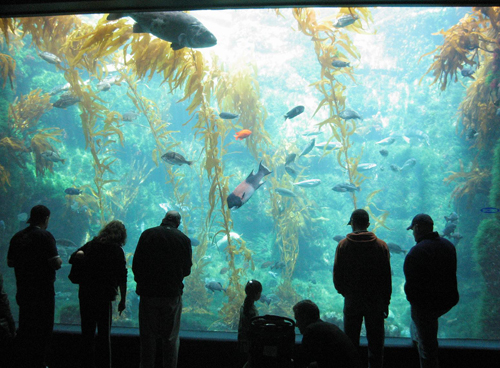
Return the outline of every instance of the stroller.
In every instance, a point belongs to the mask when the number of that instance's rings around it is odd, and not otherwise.
[[[293,363],[292,356],[295,343],[295,322],[291,319],[284,317],[272,315],[266,315],[264,316],[258,316],[252,319],[249,334],[250,345],[249,354],[249,360],[251,368],[288,368],[293,367]]]

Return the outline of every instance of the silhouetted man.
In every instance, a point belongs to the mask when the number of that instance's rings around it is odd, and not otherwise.
[[[9,267],[14,267],[16,278],[17,289],[16,300],[19,306],[19,326],[16,341],[19,349],[17,353],[23,367],[46,367],[45,359],[47,351],[50,345],[54,321],[55,297],[54,284],[56,276],[55,271],[61,268],[62,261],[58,254],[55,240],[51,233],[46,230],[48,226],[50,217],[50,211],[46,206],[38,205],[32,208],[27,222],[30,226],[14,235],[10,242],[7,259]]]

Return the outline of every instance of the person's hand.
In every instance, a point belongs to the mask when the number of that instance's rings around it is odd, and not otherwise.
[[[126,309],[125,300],[123,299],[121,299],[118,305],[118,309],[120,316],[125,309]]]
[[[383,313],[384,313],[384,319],[388,318],[389,312],[389,306],[387,305]]]

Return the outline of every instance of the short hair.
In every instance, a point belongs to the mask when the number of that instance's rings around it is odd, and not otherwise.
[[[354,222],[357,225],[361,227],[368,227],[369,223],[369,215],[366,210],[362,209],[357,209],[352,212],[348,225],[350,225]]]
[[[299,317],[308,321],[315,321],[320,319],[320,312],[319,308],[315,303],[310,300],[306,299],[298,302],[293,307],[293,311],[296,316],[301,316]]]
[[[245,287],[245,294],[248,296],[254,297],[255,296],[260,292],[263,290],[262,285],[258,280],[251,280],[249,281],[248,281]]]
[[[27,222],[33,225],[37,225],[42,223],[44,222],[46,218],[50,216],[50,211],[46,206],[42,205],[36,205],[31,209],[30,216]]]
[[[115,243],[121,246],[125,244],[127,236],[125,225],[121,221],[117,220],[113,220],[103,227],[100,231],[96,238],[100,243]]]
[[[181,220],[181,216],[179,212],[174,210],[171,210],[167,212],[164,218],[164,219],[166,222],[170,222],[178,224],[180,224]]]

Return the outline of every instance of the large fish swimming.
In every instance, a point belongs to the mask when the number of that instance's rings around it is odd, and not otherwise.
[[[253,194],[263,183],[261,180],[265,176],[271,173],[271,171],[261,163],[259,165],[259,169],[256,174],[252,171],[246,179],[236,187],[234,191],[228,196],[227,200],[228,206],[230,209],[234,207],[239,208],[249,200]]]
[[[136,22],[133,27],[133,33],[149,33],[163,40],[171,42],[171,46],[173,50],[178,50],[185,47],[196,48],[203,48],[213,46],[217,44],[217,39],[204,25],[191,15],[180,11],[171,11],[169,12],[148,12],[126,13],[116,13],[108,15],[107,20],[116,20],[126,16],[132,17]]]

